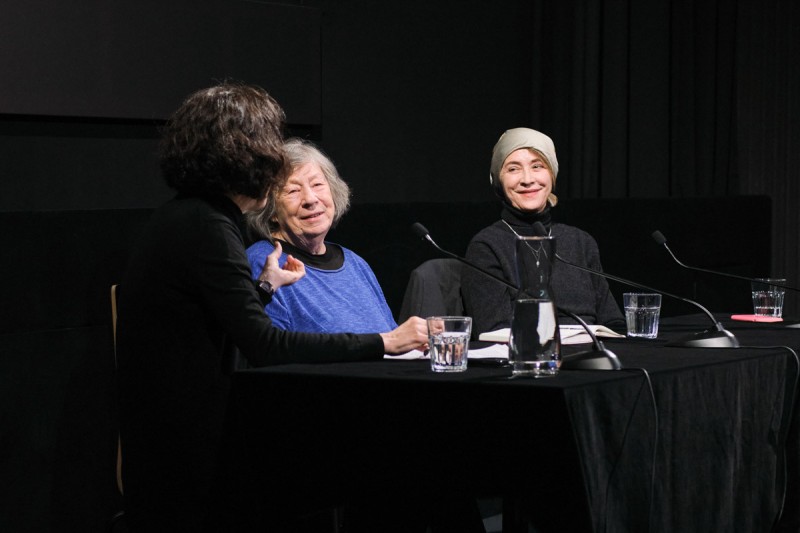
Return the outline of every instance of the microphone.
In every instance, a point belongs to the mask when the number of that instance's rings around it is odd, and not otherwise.
[[[715,271],[697,267],[689,266],[680,261],[666,244],[667,239],[665,237],[660,231],[657,230],[652,233],[652,237],[658,245],[663,245],[675,262],[682,267],[688,269],[712,274],[753,282],[760,282],[761,280],[738,275]],[[771,282],[768,284],[795,291],[800,291],[800,288],[793,287]]]
[[[616,355],[605,347],[588,326],[578,315],[563,309],[557,308],[557,310],[573,318],[586,330],[593,342],[593,350],[567,355],[562,357],[560,368],[568,370],[574,369],[615,370],[621,369],[622,365]],[[506,280],[472,263],[464,258],[442,248],[432,239],[428,230],[421,223],[414,223],[411,230],[421,239],[426,240],[442,253],[457,260],[484,275],[491,278],[516,292],[521,290]]]
[[[481,273],[510,288],[515,291],[519,292],[519,288],[511,284],[504,279],[471,263],[464,258],[442,248],[432,239],[428,230],[421,224],[417,222],[413,224],[411,228],[415,235],[429,242],[438,250],[446,255],[455,259]]]
[[[695,301],[656,289],[625,279],[578,265],[564,259],[556,252],[555,256],[560,262],[586,272],[619,282],[645,291],[658,293],[690,304],[698,308],[709,317],[715,327],[665,344],[666,346],[683,347],[714,348],[738,348],[740,344],[734,335],[725,329],[719,321],[703,306]],[[534,226],[534,231],[546,234],[546,230],[541,222],[536,222]]]

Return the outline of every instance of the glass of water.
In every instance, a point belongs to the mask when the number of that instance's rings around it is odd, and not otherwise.
[[[436,316],[427,318],[431,368],[435,372],[461,372],[467,370],[468,350],[472,321],[471,317],[451,316]]]
[[[776,285],[786,285],[786,279],[772,278],[760,278],[751,282],[753,306],[754,306],[754,314],[758,316],[777,317],[782,317],[782,313],[785,291],[785,289]]]
[[[632,337],[653,339],[657,337],[660,313],[661,301],[661,294],[641,293],[624,293],[624,306],[628,336]]]

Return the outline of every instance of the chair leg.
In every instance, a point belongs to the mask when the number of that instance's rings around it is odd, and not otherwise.
[[[117,487],[120,494],[123,494],[122,467],[122,463],[121,440],[118,436],[117,458],[116,467],[116,477]]]

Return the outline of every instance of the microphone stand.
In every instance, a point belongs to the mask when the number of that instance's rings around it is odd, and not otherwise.
[[[714,328],[684,337],[666,344],[666,346],[677,347],[722,348],[738,348],[740,344],[734,335],[725,329],[719,321],[703,306],[697,302],[672,294],[602,272],[597,271],[569,262],[556,253],[555,257],[562,263],[586,272],[613,280],[639,289],[662,294],[662,295],[677,299],[695,306],[708,316],[714,324]]]
[[[702,310],[711,320],[714,324],[714,329],[710,329],[684,337],[666,344],[666,346],[677,347],[720,348],[738,348],[740,344],[734,335],[725,329],[722,325],[707,309],[697,302],[669,293],[657,290],[647,286],[578,265],[565,260],[556,253],[555,257],[560,261],[575,268],[643,290],[654,292],[692,304]],[[540,222],[536,222],[533,229],[542,234],[546,232],[544,225]]]
[[[592,351],[586,351],[568,355],[562,357],[560,369],[567,369],[619,370],[623,367],[615,353],[607,349],[591,330],[584,320],[577,315],[561,308],[556,308],[560,312],[566,314],[578,322],[586,331],[594,343]],[[433,240],[428,231],[421,223],[414,223],[411,230],[421,238],[427,241],[439,251],[448,256],[457,260],[478,272],[495,280],[516,292],[521,289],[500,277],[473,264],[464,258],[442,248]]]
[[[676,263],[680,266],[687,269],[708,273],[751,282],[760,282],[760,280],[743,276],[722,272],[714,271],[702,268],[690,266],[683,263],[678,259],[668,246],[666,238],[660,231],[656,230],[651,235],[657,244],[662,245],[667,251]],[[800,288],[769,282],[769,285],[800,292]]]
[[[598,339],[587,323],[576,314],[566,310],[557,307],[558,311],[563,313],[569,316],[578,322],[585,330],[592,340],[593,344],[592,351],[588,352],[581,352],[563,356],[562,359],[561,368],[568,369],[603,369],[620,370],[622,366],[617,357],[613,352],[605,348],[604,344]]]

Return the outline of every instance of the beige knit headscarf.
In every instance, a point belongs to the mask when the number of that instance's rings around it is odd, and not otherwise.
[[[508,156],[516,150],[523,148],[532,148],[541,154],[545,159],[552,172],[553,182],[553,190],[555,189],[558,165],[554,143],[550,137],[538,131],[528,128],[513,128],[503,133],[493,149],[490,171],[490,181],[501,198],[505,197],[499,177],[502,166]],[[552,206],[556,206],[558,199],[552,191],[548,197],[548,203]]]

